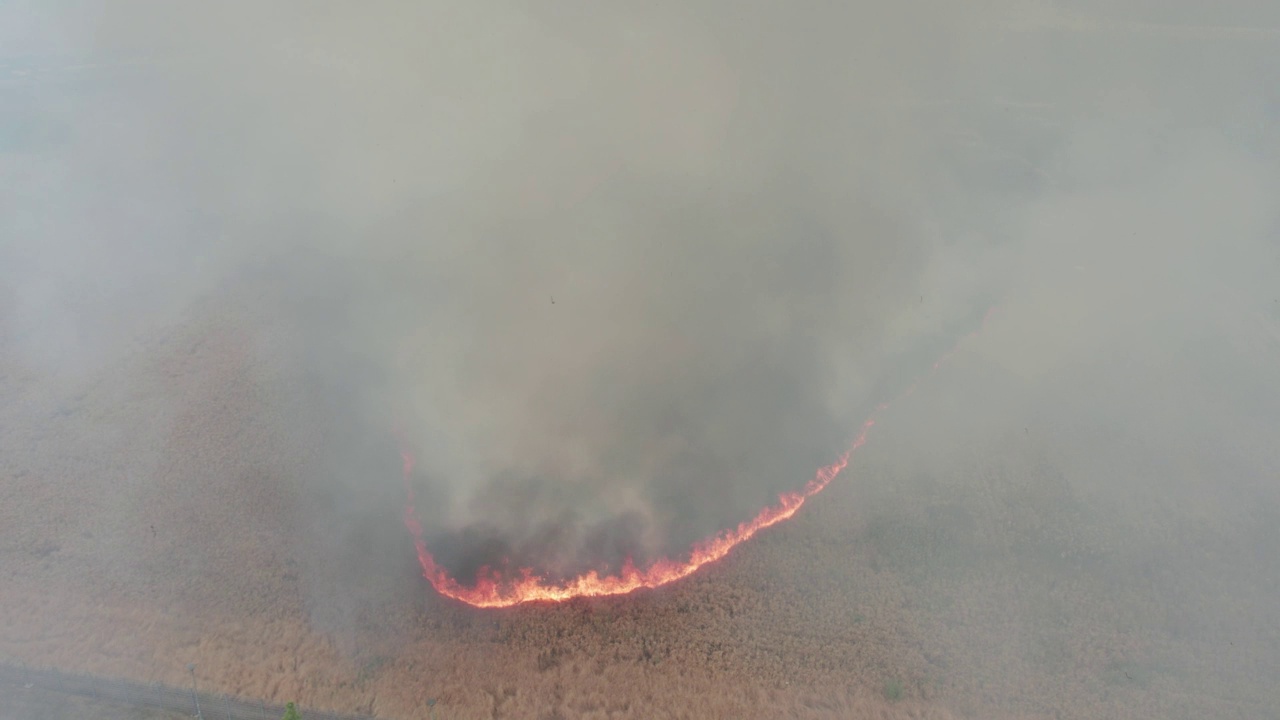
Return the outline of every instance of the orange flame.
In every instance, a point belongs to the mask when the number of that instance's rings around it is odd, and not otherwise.
[[[558,583],[535,574],[532,569],[523,568],[517,578],[506,578],[487,567],[480,568],[474,586],[464,586],[438,565],[426,546],[420,522],[414,509],[414,494],[409,480],[416,460],[408,450],[402,450],[403,469],[408,501],[404,515],[405,524],[413,536],[424,576],[439,594],[478,608],[502,608],[535,601],[561,602],[575,598],[622,595],[644,588],[656,588],[690,576],[704,566],[728,555],[734,548],[763,530],[793,517],[808,499],[824,490],[847,466],[852,455],[865,444],[878,415],[892,404],[882,401],[864,423],[848,449],[832,464],[820,469],[801,491],[780,494],[778,504],[766,507],[753,518],[693,545],[687,560],[661,559],[645,569],[636,568],[628,558],[617,575],[601,576],[594,570]],[[926,378],[932,375],[954,354],[961,344],[984,330],[993,312],[993,307],[983,319],[982,328],[963,337],[934,363]],[[922,381],[917,379],[898,399],[911,395]]]

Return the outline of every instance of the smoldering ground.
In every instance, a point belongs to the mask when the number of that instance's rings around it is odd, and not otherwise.
[[[738,5],[561,6],[559,12],[493,5],[395,7],[300,4],[190,6],[113,2],[78,13],[33,9],[23,32],[68,55],[93,55],[96,75],[33,73],[5,79],[6,118],[24,142],[6,147],[3,263],[7,336],[26,365],[68,387],[128,356],[131,340],[184,321],[231,297],[280,393],[278,422],[319,450],[273,479],[288,487],[287,518],[308,565],[309,594],[338,615],[382,596],[377,578],[410,576],[414,561],[399,521],[398,428],[419,459],[415,485],[431,545],[460,576],[503,557],[556,572],[680,551],[692,540],[738,522],[833,459],[873,404],[897,392],[995,302],[1003,319],[974,349],[964,380],[929,405],[918,392],[900,434],[877,438],[899,463],[947,480],[996,528],[1011,495],[953,471],[979,454],[984,468],[1040,439],[1053,490],[1014,462],[1032,502],[1102,505],[1111,573],[1086,578],[1120,589],[1124,569],[1169,577],[1202,561],[1170,554],[1170,526],[1212,535],[1234,554],[1258,558],[1259,578],[1205,604],[1171,593],[1163,633],[1211,632],[1214,608],[1244,607],[1218,627],[1275,626],[1261,598],[1273,574],[1274,467],[1276,276],[1276,55],[1264,5],[1118,9],[1108,16],[1035,3],[958,8],[943,2],[856,8]],[[1014,647],[1043,628],[1015,590],[1008,593]],[[874,507],[895,519],[921,498],[908,491]],[[163,405],[179,409],[191,400],[174,390]],[[870,496],[893,491],[859,475]]]

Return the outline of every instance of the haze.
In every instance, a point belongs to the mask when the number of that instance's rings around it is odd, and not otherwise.
[[[787,584],[794,603],[846,612],[830,589],[882,583],[821,543],[875,544],[926,616],[911,631],[922,645],[890,644],[888,664],[954,679],[908,686],[908,698],[960,716],[1073,717],[1261,717],[1280,703],[1265,673],[1280,661],[1280,225],[1280,10],[1265,2],[1204,3],[644,3],[182,3],[178,2],[8,2],[0,12],[0,565],[15,584],[0,591],[0,616],[61,623],[57,602],[37,613],[32,597],[103,591],[105,607],[168,605],[178,625],[220,602],[240,613],[291,617],[273,598],[296,585],[299,621],[353,657],[399,613],[433,623],[403,525],[398,443],[413,448],[420,468],[413,480],[430,547],[464,581],[483,563],[536,568],[557,577],[670,555],[750,516],[839,455],[876,403],[897,397],[992,309],[984,330],[885,416],[818,518],[785,533],[812,572],[761,562],[747,585]],[[79,653],[96,673],[169,678],[184,642],[156,638],[155,660],[112,661],[101,646],[0,631],[0,659],[58,664]],[[219,679],[227,692],[267,694],[262,664],[237,653]],[[959,626],[946,618],[967,600],[1005,608],[1004,622]],[[828,638],[836,621],[791,620]],[[106,611],[78,616],[84,628],[106,627]],[[849,675],[846,685],[880,688],[884,678]],[[761,633],[788,626],[759,615]]]

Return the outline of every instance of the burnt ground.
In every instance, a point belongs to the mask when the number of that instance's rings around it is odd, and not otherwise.
[[[200,308],[177,325],[133,339],[107,370],[59,375],[7,350],[0,359],[0,573],[0,658],[118,677],[182,684],[188,662],[196,662],[202,689],[396,718],[426,717],[425,701],[438,697],[440,717],[1259,718],[1280,706],[1272,671],[1280,654],[1280,560],[1275,450],[1258,454],[1277,432],[1274,417],[1239,399],[1218,397],[1191,360],[1156,372],[1119,369],[1107,377],[1066,365],[1031,375],[971,348],[912,398],[892,408],[847,473],[794,520],[762,535],[719,564],[675,586],[619,598],[484,613],[439,600],[418,577],[410,539],[399,522],[399,475],[392,443],[337,444],[346,431],[287,370],[287,333],[261,331],[269,322],[253,299]],[[1193,406],[1215,432],[1183,438],[1171,456],[1160,428],[1138,426],[1099,408],[1124,393],[1171,412]],[[1278,345],[1266,331],[1236,349],[1242,367],[1267,377]]]

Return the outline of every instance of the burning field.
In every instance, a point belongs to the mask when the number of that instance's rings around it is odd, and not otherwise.
[[[182,325],[140,343],[144,349],[98,381],[44,394],[36,371],[6,359],[6,455],[3,537],[6,574],[0,644],[6,659],[182,686],[187,662],[196,662],[201,688],[390,717],[425,717],[429,698],[449,717],[1187,717],[1206,712],[1255,718],[1269,703],[1267,628],[1271,524],[1232,507],[1200,504],[1194,462],[1216,451],[1194,440],[1150,479],[1181,499],[1157,514],[1107,476],[1143,478],[1140,448],[1167,427],[1144,437],[1087,421],[1103,395],[1140,391],[1099,382],[1092,398],[1040,396],[983,406],[1000,387],[1029,392],[1018,372],[993,370],[984,353],[1018,340],[1010,328],[1035,316],[1012,307],[908,394],[878,413],[876,426],[839,475],[797,512],[678,581],[621,595],[477,610],[486,597],[510,605],[520,587],[501,586],[488,595],[438,576],[445,598],[426,581],[401,515],[404,499],[394,437],[367,447],[363,461],[381,480],[350,489],[309,485],[309,476],[345,459],[333,451],[350,427],[318,423],[317,394],[272,391],[274,373],[249,328],[263,322],[261,294],[232,303],[221,300]],[[1186,368],[1165,370],[1242,442],[1261,443],[1263,430],[1230,419]],[[1262,319],[1237,321],[1255,339],[1239,347],[1243,360],[1274,352],[1280,340]],[[152,456],[132,438],[150,422],[164,429],[166,440]],[[1110,471],[1069,450],[1075,442],[1124,461]],[[186,390],[183,404],[164,403],[175,383]],[[1268,503],[1266,475],[1249,490]],[[120,430],[115,438],[91,432],[104,422]]]
[[[864,5],[681,3],[534,8],[516,2],[347,7],[334,3],[207,4],[113,0],[73,13],[33,3],[0,6],[0,661],[20,662],[392,718],[678,718],[1257,718],[1280,706],[1271,671],[1280,664],[1280,271],[1274,33],[1224,18],[1076,15],[1039,3]]]
[[[470,587],[462,585],[436,560],[427,547],[421,523],[414,508],[413,475],[415,463],[413,454],[407,448],[401,451],[408,504],[405,510],[405,524],[413,536],[424,576],[439,594],[478,608],[510,607],[528,602],[562,602],[573,599],[624,595],[640,589],[653,589],[687,578],[707,565],[725,557],[736,547],[761,531],[792,518],[809,499],[822,492],[848,466],[851,456],[865,444],[876,419],[874,414],[862,424],[849,447],[836,462],[823,468],[800,490],[781,494],[777,504],[768,506],[733,528],[696,543],[682,560],[658,559],[641,570],[630,556],[625,557],[616,574],[602,574],[596,570],[589,570],[579,575],[558,580],[539,575],[533,568],[521,567],[515,576],[504,577],[488,565],[479,567]],[[932,365],[935,372],[955,352],[954,348]],[[888,409],[892,403],[882,402],[874,408],[876,414]],[[913,383],[902,395],[910,395],[918,385]]]

